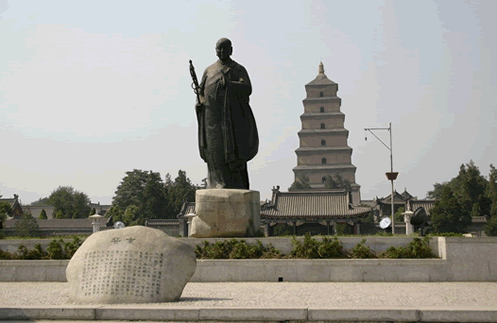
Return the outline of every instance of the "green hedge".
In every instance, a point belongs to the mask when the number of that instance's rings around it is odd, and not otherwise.
[[[196,245],[195,252],[197,259],[312,259],[359,258],[437,258],[433,253],[429,243],[429,237],[415,238],[405,247],[391,247],[378,255],[365,244],[365,238],[351,250],[347,252],[337,237],[331,238],[323,237],[322,241],[318,241],[306,234],[302,242],[292,237],[292,252],[288,255],[284,255],[270,244],[265,247],[258,239],[256,245],[248,245],[245,240],[234,239],[222,241],[217,241],[214,245],[204,240],[202,245]],[[72,242],[65,242],[61,239],[52,240],[48,246],[47,251],[43,251],[40,244],[35,245],[34,250],[29,250],[23,245],[19,246],[17,251],[13,254],[0,249],[0,259],[70,259],[82,243],[79,237],[74,236]]]
[[[11,253],[0,249],[0,259],[11,260],[9,259],[22,260],[51,260],[70,259],[82,243],[81,239],[74,235],[72,242],[65,242],[61,239],[55,239],[51,241],[47,247],[47,251],[43,251],[40,244],[36,244],[32,250],[28,250],[27,246],[20,245],[15,253]]]

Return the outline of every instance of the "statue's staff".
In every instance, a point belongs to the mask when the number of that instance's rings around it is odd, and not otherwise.
[[[193,63],[192,60],[189,60],[190,66],[190,73],[193,81],[191,85],[197,98],[196,111],[197,119],[199,127],[199,144],[200,146],[204,146],[205,138],[205,133],[203,116],[204,114],[202,113],[203,109],[203,104],[201,103],[200,96],[200,88]],[[201,157],[204,158],[203,154],[201,149]]]
[[[200,89],[194,66],[192,60],[189,60],[190,66],[190,73],[193,81],[191,85],[192,88],[197,97],[197,103],[201,104],[200,97],[200,93],[199,95]]]

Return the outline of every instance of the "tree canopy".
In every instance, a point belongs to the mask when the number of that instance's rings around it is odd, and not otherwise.
[[[471,214],[463,212],[461,205],[452,190],[451,186],[447,185],[442,189],[442,193],[440,199],[436,200],[435,205],[431,210],[431,220],[433,228],[437,233],[450,232],[462,233],[467,226],[471,223]]]
[[[50,205],[48,201],[49,198],[47,197],[40,197],[39,199],[35,201],[30,203],[29,205],[32,206],[39,206]]]
[[[434,188],[432,191],[428,191],[426,195],[426,198],[431,199],[440,199],[442,193],[443,187],[449,183],[450,182],[445,182],[441,183],[437,183],[433,184]]]
[[[298,176],[288,189],[288,191],[298,190],[311,189],[310,182],[310,180],[308,176],[304,175],[305,176]]]
[[[182,207],[183,203],[188,202],[195,201],[195,191],[200,188],[192,184],[191,180],[186,176],[186,172],[179,170],[178,175],[173,182],[166,183],[167,192],[168,198],[168,218],[176,218]]]
[[[491,198],[489,198],[489,181],[480,173],[479,169],[472,160],[469,163],[461,165],[458,175],[447,182],[439,183],[435,183],[433,191],[427,192],[427,197],[436,199],[435,206],[431,211],[433,227],[437,232],[464,232],[464,230],[471,222],[471,217],[476,216],[489,216],[491,207]]]
[[[16,221],[15,226],[14,224],[15,233],[17,236],[24,237],[35,237],[39,235],[39,228],[37,220],[33,218],[31,214],[28,212],[24,212],[20,219]]]
[[[487,223],[484,227],[485,233],[489,236],[497,236],[497,170],[491,163],[486,193],[486,195],[490,203],[490,212]]]
[[[4,223],[6,221],[7,217],[7,215],[11,215],[13,211],[11,206],[9,203],[5,202],[1,202],[0,205],[0,222]]]
[[[328,174],[325,178],[324,188],[329,189],[351,189],[351,184],[349,180],[343,179],[343,177],[338,173],[333,177],[329,175]]]
[[[89,205],[90,201],[88,197],[85,193],[75,190],[70,186],[60,186],[52,192],[49,197],[47,201],[50,205],[54,206],[54,214],[56,214],[56,218],[87,218],[90,211]]]
[[[169,174],[166,174],[164,183],[159,173],[135,169],[127,173],[119,185],[113,198],[112,207],[107,213],[108,216],[112,216],[114,221],[122,221],[127,225],[144,224],[147,219],[154,218],[175,218],[180,211],[184,202],[190,202],[195,200],[195,191],[199,188],[192,184],[185,171],[179,170],[178,175],[174,181]]]
[[[47,219],[47,215],[45,209],[42,209],[42,210],[39,215],[38,218],[39,219]]]

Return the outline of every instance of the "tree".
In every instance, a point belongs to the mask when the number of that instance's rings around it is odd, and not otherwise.
[[[144,201],[142,207],[140,211],[142,216],[146,219],[151,218],[161,218],[165,217],[167,210],[167,206],[168,202],[166,196],[166,190],[161,178],[160,173],[155,173],[150,171],[148,175],[147,181],[144,187],[143,194]]]
[[[112,216],[114,221],[118,221],[119,217],[130,223],[143,224],[146,219],[153,218],[175,218],[179,212],[184,201],[194,201],[196,188],[186,176],[186,172],[180,170],[177,178],[173,181],[168,173],[163,183],[160,174],[150,171],[148,172],[136,169],[131,172],[127,172],[117,189],[116,194],[113,199],[113,209],[109,216]],[[127,209],[131,206],[135,206],[133,208]]]
[[[128,207],[132,205],[139,206],[143,204],[144,198],[143,193],[146,183],[148,179],[148,172],[136,169],[132,170],[134,171],[126,172],[126,176],[125,176],[117,188],[115,195],[113,198],[112,204],[118,207],[124,211]]]
[[[16,221],[15,226],[14,224],[15,233],[17,236],[22,237],[35,237],[39,235],[39,228],[36,218],[35,220],[29,212],[24,212],[20,219]]]
[[[432,223],[434,214],[437,222],[438,229],[434,227],[438,232],[463,232],[465,227],[471,223],[471,217],[476,216],[487,216],[491,214],[491,207],[492,201],[491,197],[493,190],[488,188],[489,182],[485,177],[481,175],[479,170],[472,160],[467,164],[462,164],[457,176],[453,178],[448,182],[438,183],[434,183],[434,190],[428,192],[427,197],[436,198],[435,206],[439,205],[436,209],[432,209]],[[460,218],[463,222],[456,225],[454,221]],[[449,221],[445,224],[441,223],[445,218]],[[455,204],[460,209],[454,210]],[[455,231],[446,231],[448,230],[457,230]]]
[[[441,196],[442,191],[444,187],[444,186],[448,185],[449,182],[444,182],[442,183],[436,183],[432,186],[434,186],[434,188],[432,191],[428,191],[426,195],[426,198],[431,199],[439,199]]]
[[[31,206],[40,206],[49,205],[48,200],[50,198],[46,197],[40,197],[39,199],[29,204]]]
[[[290,191],[296,190],[300,190],[311,189],[309,176],[308,178],[307,174],[302,176],[298,176],[288,189]]]
[[[463,211],[462,207],[455,195],[450,185],[446,185],[443,189],[439,200],[436,200],[434,207],[431,210],[431,220],[434,231],[439,233],[446,232],[451,232],[462,233],[471,222],[471,215],[468,213]]]
[[[351,189],[351,185],[350,181],[346,180],[345,181],[341,175],[337,173],[338,174],[335,174],[334,178],[328,174],[325,178],[325,183],[324,187],[327,189],[342,189],[344,188],[349,190]]]
[[[400,207],[394,215],[395,217],[395,222],[399,223],[400,222],[404,222],[404,217],[403,213],[405,212],[405,208],[404,207]]]
[[[486,191],[486,195],[491,204],[490,207],[490,212],[488,218],[487,223],[484,227],[485,234],[488,236],[497,236],[497,170],[491,163],[490,170],[488,178],[488,182]]]
[[[497,216],[493,216],[489,218],[487,222],[483,227],[484,231],[487,236],[497,236]]]
[[[140,212],[138,207],[134,205],[129,205],[124,212],[123,221],[127,226],[139,225],[143,225],[145,222],[145,217]]]
[[[178,175],[173,182],[169,182],[170,187],[167,187],[168,202],[167,209],[167,218],[176,218],[182,207],[183,203],[187,202],[191,202],[195,201],[195,192],[197,188],[190,180],[186,175],[186,171],[179,170]]]
[[[41,211],[39,217],[38,215],[38,219],[47,219],[47,215],[45,209],[41,209],[43,210]]]
[[[94,208],[92,208],[89,215],[91,216],[92,215],[96,214],[96,209]]]
[[[5,202],[1,202],[0,205],[0,222],[3,223],[6,221],[8,215],[11,215],[13,211],[11,206],[9,203]]]
[[[481,175],[477,165],[476,167],[471,159],[470,163],[461,165],[459,175],[453,180],[452,189],[454,194],[461,206],[464,213],[468,213],[472,216],[482,216],[489,215],[490,211],[490,201],[486,194],[486,189],[488,181]]]
[[[106,217],[108,218],[112,218],[113,222],[121,221],[124,222],[123,219],[124,215],[124,211],[117,206],[115,205],[114,205],[110,207],[110,208],[105,214]]]
[[[70,186],[62,187],[64,186],[60,186],[52,192],[48,199],[48,203],[54,206],[54,211],[58,217],[56,218],[87,218],[90,211],[89,205],[90,201],[88,197],[85,193],[74,190],[74,188]]]

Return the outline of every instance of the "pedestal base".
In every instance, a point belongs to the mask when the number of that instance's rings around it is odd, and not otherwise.
[[[204,189],[196,191],[196,215],[191,222],[191,228],[189,236],[197,238],[222,237],[241,237],[253,235],[259,229],[260,223],[260,193],[256,191],[236,189]]]

